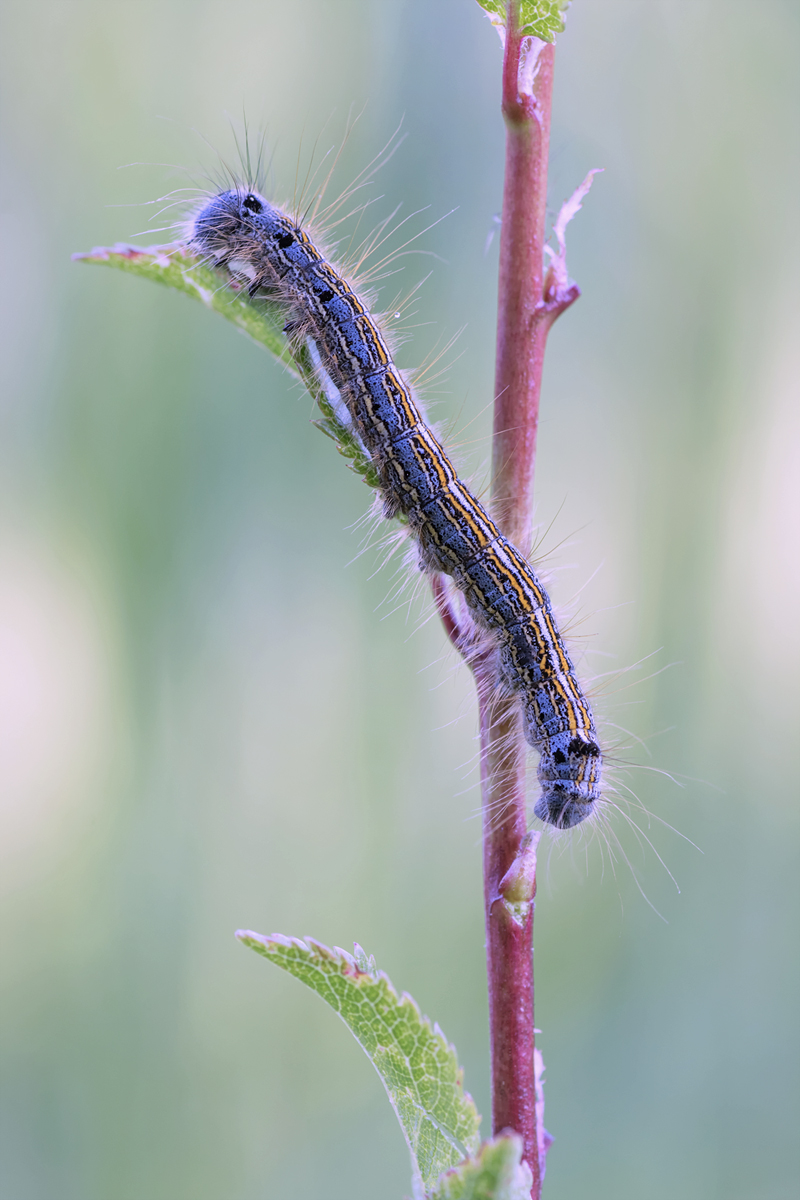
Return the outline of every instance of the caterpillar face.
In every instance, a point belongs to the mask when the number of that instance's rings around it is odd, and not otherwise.
[[[273,255],[276,250],[285,250],[297,240],[299,231],[291,220],[256,192],[243,189],[231,189],[207,200],[189,221],[187,232],[188,247],[216,265],[224,266],[234,275],[258,287],[271,285],[273,273]]]

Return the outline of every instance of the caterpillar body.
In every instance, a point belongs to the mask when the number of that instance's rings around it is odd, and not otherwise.
[[[600,797],[602,761],[591,708],[579,684],[544,588],[523,555],[502,535],[482,505],[459,478],[444,448],[424,420],[418,401],[392,360],[385,338],[363,300],[324,256],[297,221],[253,191],[239,186],[205,200],[188,223],[189,248],[248,286],[251,294],[266,293],[285,304],[289,317],[288,330],[300,331],[315,343],[325,369],[347,409],[353,425],[376,468],[387,518],[403,513],[417,542],[423,567],[449,575],[463,595],[476,624],[497,638],[503,682],[521,699],[526,739],[539,752],[538,777],[542,791],[533,811],[540,819],[559,828],[573,827],[591,815]]]

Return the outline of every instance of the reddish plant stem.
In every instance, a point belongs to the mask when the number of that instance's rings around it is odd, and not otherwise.
[[[532,495],[539,403],[546,338],[553,316],[543,297],[544,234],[547,190],[547,169],[554,56],[554,45],[542,47],[532,95],[519,95],[518,80],[521,38],[509,20],[504,58],[502,109],[506,125],[506,160],[500,250],[496,360],[492,495],[494,511],[511,541],[524,550],[531,544]],[[515,5],[509,5],[509,18]]]
[[[518,698],[499,693],[497,651],[476,638],[462,621],[443,578],[434,575],[433,594],[448,636],[474,671],[479,701],[484,847],[484,889],[492,1074],[492,1133],[513,1130],[523,1138],[523,1157],[532,1171],[531,1200],[541,1199],[540,1144],[544,1145],[544,1131],[537,1132],[534,1053],[533,900],[535,893],[535,843],[520,847],[527,832],[526,777],[527,748]],[[531,544],[533,483],[540,392],[547,335],[554,321],[579,296],[579,288],[544,270],[544,243],[554,46],[541,44],[531,93],[520,92],[520,60],[525,40],[519,30],[519,0],[508,0],[501,105],[506,126],[506,160],[500,252],[491,507],[502,532],[525,553]]]
[[[544,298],[544,242],[554,45],[541,46],[532,94],[520,94],[519,73],[523,43],[518,24],[518,3],[509,0],[502,82],[502,109],[506,127],[506,158],[500,253],[493,451],[492,508],[505,535],[525,552],[531,544],[533,482],[540,389],[547,332],[557,314]],[[516,918],[501,896],[501,882],[519,854],[527,828],[526,787],[527,750],[518,700],[497,697],[495,656],[490,653],[474,664],[479,699],[484,841],[484,889],[491,1053],[493,1134],[512,1129],[523,1137],[523,1156],[532,1171],[532,1200],[540,1200],[541,1184],[534,1065],[533,902]]]
[[[492,1089],[492,1133],[514,1130],[523,1138],[523,1156],[532,1170],[533,1182],[531,1196],[537,1200],[541,1190],[535,1103],[532,930],[534,905],[530,904],[522,922],[515,919],[501,895],[500,883],[514,862],[527,829],[525,770],[527,751],[522,734],[520,709],[517,699],[496,697],[496,662],[476,665],[475,674],[479,697],[484,840],[483,863]]]

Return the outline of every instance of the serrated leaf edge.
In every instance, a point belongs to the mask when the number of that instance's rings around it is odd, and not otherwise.
[[[399,993],[386,973],[379,969],[364,971],[352,954],[337,945],[331,948],[309,935],[302,939],[281,934],[263,935],[251,930],[237,930],[235,935],[238,940],[258,953],[269,951],[270,947],[292,949],[311,959],[315,955],[333,964],[339,963],[344,969],[343,973],[357,985],[363,981],[381,985],[386,992],[390,1002],[399,1007],[410,1007],[417,1021],[452,1059],[456,1067],[455,1082],[461,1093],[462,1102],[472,1111],[476,1132],[481,1118],[473,1099],[463,1086],[464,1071],[458,1060],[456,1048],[446,1037],[438,1024],[423,1014],[414,998],[405,991]],[[385,1078],[374,1058],[339,1010],[325,996],[321,996],[348,1027],[369,1058],[380,1077],[399,1122],[412,1157],[415,1176],[414,1183],[415,1193],[421,1195],[423,1183],[420,1169],[404,1123]],[[478,1152],[479,1145],[466,1145],[450,1130],[443,1126],[433,1114],[409,1096],[413,1106],[464,1160]],[[284,969],[288,969],[279,962],[275,962]],[[266,954],[270,961],[274,961],[271,955]]]
[[[404,991],[399,993],[386,973],[380,969],[365,971],[361,968],[354,955],[338,946],[330,947],[307,934],[303,939],[280,934],[262,935],[254,931],[241,929],[236,931],[235,938],[252,949],[266,948],[271,944],[296,949],[305,954],[316,954],[331,962],[342,961],[347,967],[346,974],[359,983],[359,977],[375,982],[382,982],[397,1005],[410,1007],[416,1015],[420,1023],[428,1029],[457,1060],[457,1050],[453,1043],[449,1042],[438,1023],[422,1013],[418,1003],[409,993]],[[458,1067],[459,1079],[463,1074],[463,1067]],[[463,1093],[472,1100],[469,1092]]]

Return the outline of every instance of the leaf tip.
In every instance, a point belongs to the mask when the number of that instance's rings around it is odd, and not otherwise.
[[[254,942],[264,946],[265,942],[261,936],[253,931],[245,929],[237,929],[234,934],[235,938],[243,944],[248,945]]]

